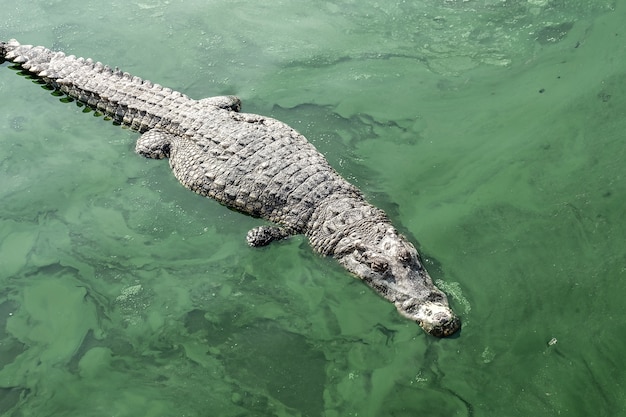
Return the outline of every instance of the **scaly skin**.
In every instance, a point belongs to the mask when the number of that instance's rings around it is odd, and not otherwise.
[[[16,63],[55,89],[104,114],[115,122],[142,133],[136,144],[137,153],[150,158],[168,158],[173,174],[188,189],[240,211],[276,224],[257,227],[248,233],[247,239],[250,246],[262,246],[294,234],[305,234],[316,252],[336,258],[340,264],[393,304],[403,316],[415,321],[427,332],[438,337],[448,336],[460,329],[460,321],[449,307],[445,294],[434,286],[413,245],[392,226],[385,213],[366,202],[361,192],[341,177],[306,138],[282,122],[259,115],[240,113],[240,101],[235,97],[214,97],[196,101],[183,94],[98,63],[10,40],[0,43],[0,59]]]

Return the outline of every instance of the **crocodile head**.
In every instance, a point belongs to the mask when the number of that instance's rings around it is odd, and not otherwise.
[[[393,302],[400,314],[414,321],[428,333],[437,337],[450,336],[461,328],[461,321],[450,308],[445,294],[434,285],[431,278],[422,263],[414,246],[395,230],[392,226],[380,224],[369,230],[367,238],[359,239],[353,235],[349,250],[335,255],[341,264],[360,278],[389,301]]]

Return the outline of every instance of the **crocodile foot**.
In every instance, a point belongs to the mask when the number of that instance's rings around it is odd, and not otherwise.
[[[135,152],[147,158],[158,159],[169,158],[170,154],[170,147],[173,140],[174,136],[167,132],[158,129],[154,129],[146,132],[137,140],[136,145]]]
[[[258,247],[265,246],[269,244],[274,241],[283,239],[288,237],[292,234],[286,228],[273,226],[268,226],[266,225],[253,228],[247,234],[246,239],[248,244],[253,247]]]
[[[220,108],[226,110],[237,112],[241,111],[241,101],[238,97],[234,96],[213,96],[215,97],[210,97],[199,100],[200,103],[206,104]]]

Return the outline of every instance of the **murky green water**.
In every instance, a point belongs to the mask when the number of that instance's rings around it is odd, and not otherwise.
[[[626,327],[623,302],[626,291],[626,178],[626,2],[622,0],[562,1],[557,0],[321,1],[112,1],[33,1],[23,5],[1,0],[0,38],[43,45],[99,60],[196,97],[235,93],[243,98],[245,111],[277,117],[303,132],[342,174],[360,187],[430,257],[429,270],[449,294],[465,325],[458,339],[432,339],[333,262],[315,255],[300,237],[259,250],[246,247],[244,235],[259,222],[182,189],[163,161],[144,160],[133,153],[135,134],[102,121],[49,94],[5,64],[0,69],[0,407],[2,416],[327,416],[617,416],[626,408]]]

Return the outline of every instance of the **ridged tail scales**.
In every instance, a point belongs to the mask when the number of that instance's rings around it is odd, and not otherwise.
[[[13,40],[0,43],[0,58],[16,63],[54,88],[109,117],[115,122],[143,133],[137,142],[136,152],[144,156],[157,159],[167,158],[175,176],[188,189],[245,213],[274,222],[277,226],[262,226],[252,229],[246,238],[251,246],[262,246],[296,233],[305,234],[316,251],[336,258],[339,263],[396,306],[400,314],[415,321],[430,334],[441,337],[451,335],[460,328],[460,321],[449,307],[445,294],[434,286],[414,246],[394,229],[385,213],[368,203],[357,188],[343,179],[305,137],[278,120],[253,114],[239,113],[241,103],[235,96],[214,97],[196,101],[180,93],[88,59],[78,58],[44,48],[22,45]]]
[[[14,40],[0,44],[3,58],[19,65],[25,70],[38,77],[51,87],[64,93],[70,97],[111,118],[116,123],[125,125],[136,131],[142,132],[165,125],[170,129],[179,122],[180,115],[175,109],[192,102],[187,96],[117,69],[89,59],[79,58],[59,52],[55,52],[40,46],[22,45]]]

